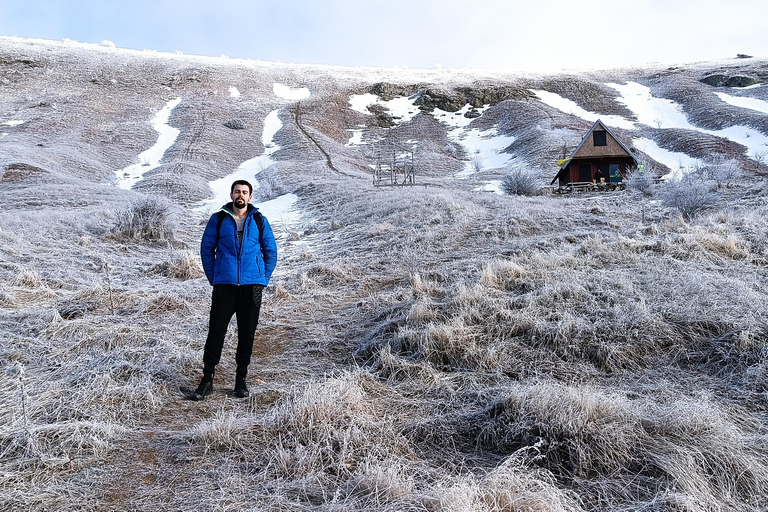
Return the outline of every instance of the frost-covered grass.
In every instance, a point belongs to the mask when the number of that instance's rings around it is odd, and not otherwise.
[[[738,147],[682,129],[644,127],[640,136],[698,158],[716,149],[692,177],[719,200],[716,208],[687,216],[663,202],[663,183],[615,193],[527,197],[473,192],[476,181],[448,179],[471,157],[436,118],[419,113],[388,131],[348,105],[350,96],[366,94],[390,72],[215,64],[197,59],[116,56],[114,61],[97,59],[88,51],[34,51],[21,45],[2,49],[11,93],[0,97],[8,117],[27,121],[4,129],[0,205],[0,369],[5,384],[0,392],[0,508],[22,510],[423,510],[446,511],[761,510],[768,506],[766,287],[768,194],[759,167],[748,167]],[[265,299],[254,348],[249,400],[233,399],[235,324],[227,335],[212,394],[203,402],[185,401],[182,395],[198,383],[211,289],[200,271],[197,249],[205,218],[193,207],[212,193],[209,184],[265,152],[266,117],[276,111],[283,126],[273,136],[275,164],[261,178],[265,196],[287,193],[307,218],[280,237],[280,261]],[[577,144],[589,123],[533,99],[513,99],[489,107],[472,123],[484,134],[493,127],[512,142],[505,153],[546,179],[563,149]],[[632,117],[607,83],[643,82],[660,98],[674,99],[696,123],[704,123],[705,113],[675,91],[699,91],[700,68],[685,73],[617,70],[604,76],[482,78],[558,93],[587,111]],[[368,141],[389,134],[412,141],[425,187],[374,189],[370,182],[371,146],[347,147],[349,130],[362,124]],[[109,179],[158,138],[149,125],[154,112],[175,97],[183,97],[168,122],[181,130],[176,143],[132,191],[117,189]],[[322,152],[296,127],[290,98],[302,101],[303,125],[331,157],[337,170],[329,168]],[[414,91],[435,77],[404,71],[398,82]],[[446,89],[476,85],[473,77],[451,72]],[[224,122],[243,118],[246,129],[230,130]],[[713,93],[701,104],[720,101]]]

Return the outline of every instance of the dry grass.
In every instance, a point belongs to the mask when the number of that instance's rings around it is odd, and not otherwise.
[[[0,391],[0,509],[17,510],[297,510],[464,511],[764,510],[768,506],[766,337],[767,198],[763,182],[736,183],[728,173],[707,178],[722,207],[683,219],[676,210],[633,191],[608,195],[514,197],[473,192],[474,182],[451,179],[462,157],[435,118],[422,114],[390,131],[401,139],[418,138],[417,159],[427,187],[377,190],[370,186],[371,147],[347,148],[348,129],[367,122],[371,139],[386,133],[347,107],[348,94],[364,91],[389,72],[300,67],[221,65],[118,55],[106,61],[83,49],[76,57],[61,50],[24,50],[43,68],[19,64],[20,52],[0,48],[15,93],[0,97],[3,111],[25,113],[29,121],[3,140],[6,162],[16,162],[0,190],[0,369],[7,385]],[[279,265],[265,299],[254,351],[248,401],[231,398],[236,334],[230,328],[212,396],[199,403],[182,399],[198,380],[211,291],[200,272],[196,251],[203,225],[191,202],[207,197],[208,184],[263,151],[259,134],[268,111],[280,111],[278,163],[264,177],[273,190],[296,192],[309,219],[307,229],[283,228],[297,235],[281,243]],[[652,85],[655,95],[677,98],[697,122],[720,126],[711,93],[696,106],[701,69],[617,71],[598,76],[509,79],[515,87],[552,89],[591,111],[628,115],[604,81],[638,80]],[[508,151],[545,177],[563,145],[576,144],[590,124],[529,98],[503,101],[490,108],[476,124],[517,137]],[[133,191],[119,191],[104,183],[155,140],[147,116],[177,94],[184,99],[170,120],[183,132],[160,166]],[[739,148],[708,136],[649,128],[641,134],[670,149],[695,155],[715,151],[744,164]],[[333,171],[292,122],[290,107],[272,92],[274,82],[313,89],[303,120],[343,172]],[[436,75],[414,71],[403,87],[431,87]],[[476,77],[451,70],[452,88],[478,82]],[[222,126],[229,119],[243,119],[247,129],[234,131]],[[755,126],[761,119],[746,115],[731,119]],[[226,93],[233,84],[244,94],[237,102]],[[44,200],[33,192],[43,187],[52,192]]]

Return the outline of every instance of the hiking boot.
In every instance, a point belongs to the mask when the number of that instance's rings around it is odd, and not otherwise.
[[[234,391],[234,396],[238,398],[244,398],[249,396],[249,391],[246,382],[245,376],[237,376]]]
[[[197,401],[203,400],[206,396],[210,394],[213,390],[212,381],[210,380],[203,379],[200,383],[196,390],[190,395],[190,399]]]

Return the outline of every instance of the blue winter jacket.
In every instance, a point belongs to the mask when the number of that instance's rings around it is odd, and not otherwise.
[[[233,212],[233,203],[230,202],[220,209],[228,214],[224,218],[217,238],[218,211],[211,216],[204,231],[200,247],[202,264],[209,283],[213,285],[222,284],[247,285],[252,284],[267,285],[276,265],[277,257],[277,249],[274,235],[266,218],[262,216],[263,222],[263,232],[259,232],[258,225],[254,215],[257,209],[249,203],[245,222],[242,245],[238,244],[237,235],[237,227]]]

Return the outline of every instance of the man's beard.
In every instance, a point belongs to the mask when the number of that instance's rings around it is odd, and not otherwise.
[[[247,202],[243,199],[239,198],[234,201],[234,205],[238,208],[240,209],[244,208],[247,204]]]

